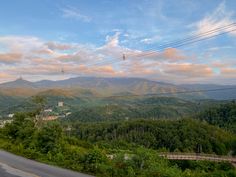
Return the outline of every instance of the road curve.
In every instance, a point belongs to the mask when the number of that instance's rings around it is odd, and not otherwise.
[[[3,177],[91,177],[91,176],[84,174],[65,169],[45,164],[31,160],[18,156],[2,150],[0,150],[0,176]]]

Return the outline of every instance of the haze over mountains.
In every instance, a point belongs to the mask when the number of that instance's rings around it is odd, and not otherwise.
[[[3,95],[13,96],[24,97],[32,96],[36,94],[47,94],[48,91],[52,95],[60,95],[68,97],[79,96],[100,96],[123,95],[128,95],[137,94],[141,95],[146,94],[150,94],[173,93],[166,96],[175,96],[185,97],[186,95],[194,98],[221,99],[236,99],[236,85],[231,86],[225,85],[194,84],[186,85],[176,85],[168,83],[153,81],[145,79],[139,78],[109,78],[87,77],[77,77],[64,80],[54,81],[48,80],[44,80],[36,82],[32,82],[25,80],[21,78],[14,81],[0,84],[0,94]],[[183,94],[175,93],[180,92],[199,90],[204,90],[223,89],[226,88],[233,88],[229,90],[212,91],[210,92],[205,92]],[[161,97],[167,95],[165,94],[159,96]]]

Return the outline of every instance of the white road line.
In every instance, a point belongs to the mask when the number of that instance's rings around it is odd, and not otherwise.
[[[0,165],[7,173],[21,177],[41,177],[34,174],[23,171],[10,166],[6,164],[0,162]]]

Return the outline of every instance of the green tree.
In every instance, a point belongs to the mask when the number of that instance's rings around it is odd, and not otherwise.
[[[14,119],[12,123],[6,125],[4,129],[5,135],[10,139],[14,141],[20,142],[24,144],[26,145],[24,146],[28,146],[32,140],[34,133],[36,129],[35,126],[34,119],[28,115],[24,113],[17,113],[14,117]]]
[[[55,152],[59,147],[60,149],[60,144],[62,140],[63,136],[62,127],[58,124],[60,123],[54,122],[48,122],[48,123],[44,125],[41,129],[38,130],[36,138],[36,146],[40,152],[44,153],[48,153],[50,151]]]

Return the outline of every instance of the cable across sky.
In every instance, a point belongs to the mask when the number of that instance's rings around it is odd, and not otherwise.
[[[236,32],[236,22],[230,24],[213,29],[205,32],[190,36],[180,40],[176,40],[172,42],[167,43],[159,46],[154,50],[154,48],[148,50],[142,51],[137,51],[140,53],[132,54],[128,54],[132,52],[127,52],[121,53],[121,57],[117,58],[113,58],[110,60],[103,61],[95,63],[92,63],[88,65],[86,65],[87,67],[92,66],[96,66],[104,64],[111,64],[118,63],[124,61],[124,56],[122,55],[125,55],[125,60],[127,60],[130,58],[137,58],[141,57],[143,58],[158,54],[168,49],[175,48],[179,48],[184,46],[188,46],[195,43],[213,38],[219,36],[234,32],[235,30]]]

